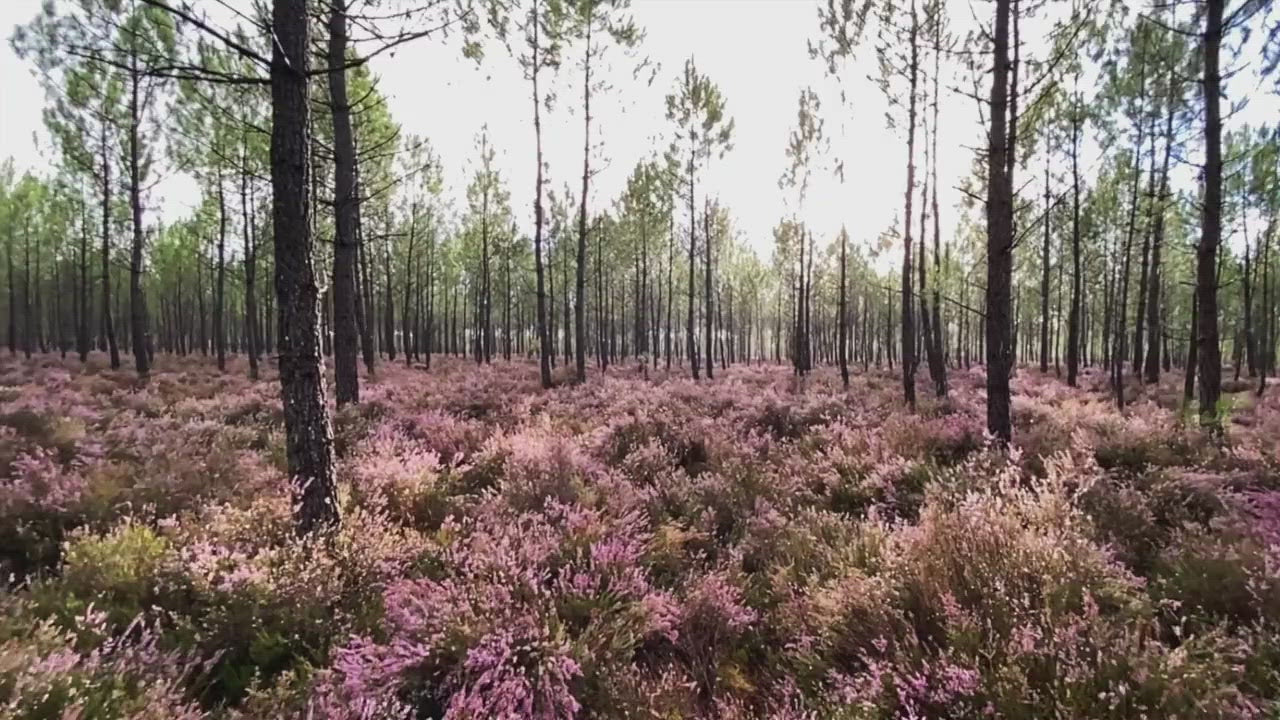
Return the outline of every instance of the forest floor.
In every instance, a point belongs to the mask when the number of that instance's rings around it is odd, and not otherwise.
[[[0,575],[0,718],[404,718],[568,720],[574,718],[1280,718],[1280,389],[1234,401],[1225,440],[1210,443],[1181,410],[1181,377],[1132,388],[1125,413],[1116,411],[1101,372],[1085,372],[1081,389],[1025,368],[1014,378],[1014,446],[1006,453],[984,442],[983,370],[952,370],[948,399],[922,398],[917,415],[905,412],[895,371],[856,372],[847,393],[829,368],[800,383],[783,366],[734,367],[702,382],[624,367],[543,392],[534,365],[437,359],[431,372],[385,363],[362,385],[362,402],[335,415],[343,522],[327,537],[299,540],[292,531],[278,388],[273,378],[250,383],[239,360],[221,374],[208,359],[161,358],[149,384],[139,388],[131,373],[49,358],[0,360]]]

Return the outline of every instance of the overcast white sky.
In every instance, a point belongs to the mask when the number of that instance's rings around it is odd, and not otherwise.
[[[847,167],[844,185],[820,172],[803,213],[818,237],[831,238],[844,223],[855,242],[871,242],[901,211],[905,177],[905,144],[900,134],[885,127],[886,100],[867,75],[876,72],[870,44],[841,77],[850,103],[839,105],[838,86],[808,54],[807,43],[818,34],[816,0],[633,0],[634,16],[648,35],[639,52],[661,67],[652,85],[635,78],[620,52],[611,53],[612,67],[604,71],[613,88],[593,99],[593,139],[603,143],[593,162],[599,169],[590,201],[595,208],[613,200],[637,161],[665,146],[670,133],[663,100],[687,56],[694,55],[701,70],[721,87],[736,125],[733,150],[721,160],[714,160],[698,186],[729,205],[739,228],[766,257],[771,244],[770,231],[780,218],[795,211],[793,194],[778,189],[777,182],[786,165],[784,149],[795,120],[799,90],[813,85],[823,98],[827,129]],[[459,206],[476,154],[474,142],[481,125],[488,123],[522,228],[531,229],[534,176],[534,142],[528,85],[515,61],[494,47],[480,66],[462,58],[455,43],[426,38],[372,62],[395,118],[406,131],[428,137],[442,157],[446,181]],[[0,31],[5,39],[0,55],[0,156],[13,155],[19,167],[43,171],[51,154],[40,126],[44,93],[24,63],[15,57],[7,41],[16,25],[27,22],[39,9],[40,0],[0,0]],[[544,115],[544,138],[551,188],[579,187],[582,160],[581,79],[571,49],[554,87],[560,100],[549,117]],[[943,93],[939,167],[944,236],[949,236],[959,216],[957,183],[970,169],[972,146],[985,144],[974,101],[952,93]],[[149,202],[153,217],[171,220],[188,213],[196,201],[194,184],[176,175],[158,186]],[[953,22],[971,22],[968,0],[951,0]],[[988,12],[988,3],[977,3],[972,12]],[[1229,120],[1229,125],[1246,120],[1250,114]]]
[[[593,134],[602,144],[593,163],[600,169],[590,201],[596,208],[614,198],[637,161],[665,145],[670,132],[663,100],[687,57],[694,55],[701,70],[721,87],[736,125],[733,150],[721,160],[713,160],[698,190],[712,193],[730,207],[740,228],[763,253],[771,246],[770,229],[794,207],[794,196],[779,190],[776,182],[786,166],[784,147],[795,123],[798,93],[811,84],[823,95],[828,134],[846,133],[836,147],[845,157],[847,181],[842,187],[829,178],[815,182],[804,212],[817,233],[831,237],[846,222],[855,240],[870,240],[891,223],[903,200],[905,145],[885,124],[886,100],[866,76],[874,68],[870,48],[844,79],[851,105],[840,108],[836,85],[826,78],[822,65],[808,57],[807,42],[817,34],[817,3],[810,0],[634,0],[634,16],[648,35],[639,53],[660,65],[656,80],[636,79],[621,52],[610,53],[610,90],[593,100]],[[516,62],[494,47],[480,66],[462,58],[455,43],[421,40],[373,63],[396,120],[408,131],[428,137],[442,156],[449,190],[460,199],[475,157],[474,139],[482,124],[488,123],[522,228],[532,228],[534,153],[529,89]],[[39,9],[40,0],[0,0],[0,30],[6,41],[0,52],[0,155],[14,155],[19,168],[46,169],[50,152],[40,123],[44,92],[6,42],[16,25],[27,22]],[[581,75],[571,54],[554,85],[560,100],[543,123],[550,188],[579,187],[582,161]],[[944,220],[955,221],[953,181],[968,169],[969,152],[961,147],[979,139],[972,102],[946,97],[943,108],[942,163]],[[184,178],[175,176],[156,189],[150,203],[165,220],[180,217],[196,202],[194,186]]]

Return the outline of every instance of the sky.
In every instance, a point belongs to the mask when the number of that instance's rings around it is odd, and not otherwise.
[[[827,169],[818,169],[802,213],[819,237],[833,238],[844,223],[855,241],[872,240],[900,214],[905,184],[905,145],[900,134],[885,128],[886,100],[867,75],[875,69],[869,48],[838,83],[826,75],[824,64],[809,57],[807,44],[818,32],[817,3],[806,0],[634,0],[634,17],[647,36],[633,59],[611,50],[603,72],[610,89],[593,96],[593,167],[598,168],[588,205],[597,210],[614,201],[636,163],[667,146],[673,129],[665,117],[664,96],[671,91],[686,58],[693,56],[700,70],[720,86],[735,124],[732,149],[721,159],[713,159],[699,181],[698,194],[709,193],[730,208],[739,232],[766,257],[777,221],[799,211],[795,192],[779,190],[778,181],[788,162],[783,151],[796,121],[799,91],[810,85],[821,94],[827,131],[847,167],[843,185]],[[499,47],[490,47],[480,65],[462,57],[456,41],[427,38],[372,60],[393,115],[406,132],[428,137],[441,156],[448,190],[458,208],[478,154],[475,143],[480,128],[487,123],[521,228],[531,232],[535,161],[530,88],[516,62]],[[36,15],[41,0],[1,0],[0,31],[7,40],[0,52],[0,156],[13,155],[19,168],[47,172],[52,151],[40,125],[44,91],[6,42],[15,27]],[[552,85],[558,100],[543,120],[549,188],[580,190],[582,163],[581,73],[572,47]],[[941,163],[944,233],[956,219],[950,208],[960,198],[951,186],[967,171],[977,131],[972,103],[960,109],[944,97]],[[173,172],[154,191],[148,204],[165,222],[183,217],[198,201],[192,180]],[[635,63],[642,57],[657,65],[656,76],[635,77]],[[840,81],[851,103],[840,104]]]
[[[721,88],[735,126],[732,151],[711,162],[699,180],[699,195],[710,193],[730,209],[739,233],[766,258],[772,246],[771,230],[781,218],[800,213],[819,239],[831,240],[844,225],[855,243],[870,243],[901,215],[905,185],[905,133],[886,127],[887,99],[869,76],[878,72],[869,43],[836,79],[829,76],[823,62],[809,58],[808,43],[818,36],[818,0],[633,0],[634,20],[647,33],[635,59],[613,50],[602,73],[610,88],[593,96],[593,167],[598,170],[588,202],[593,212],[614,201],[636,163],[667,146],[673,128],[665,117],[665,98],[688,56]],[[486,123],[522,230],[532,233],[535,160],[530,87],[516,61],[499,47],[490,46],[481,64],[463,58],[456,40],[422,39],[371,61],[394,118],[408,132],[429,138],[442,159],[447,192],[461,211],[464,191],[478,156],[476,137]],[[41,0],[0,0],[0,29],[7,41],[0,50],[0,156],[13,155],[20,169],[47,172],[52,151],[41,128],[40,110],[46,97],[25,63],[14,55],[6,38],[37,13]],[[543,120],[549,188],[580,190],[582,163],[581,74],[572,47],[550,86],[558,100]],[[943,236],[951,237],[960,215],[958,183],[970,172],[974,146],[986,144],[974,100],[944,90],[941,106],[939,179]],[[793,191],[779,189],[778,180],[788,163],[783,150],[796,121],[799,92],[807,86],[819,91],[832,155],[845,163],[844,182],[820,168],[802,208]],[[199,202],[192,179],[171,171],[147,201],[152,215],[166,222],[182,218]],[[949,2],[952,21],[967,22],[990,7],[989,3]],[[636,78],[633,69],[639,56],[657,65],[656,76]],[[1266,115],[1273,102],[1230,118],[1227,126]],[[956,67],[945,84],[971,86],[971,80]],[[248,0],[226,0],[233,7]]]

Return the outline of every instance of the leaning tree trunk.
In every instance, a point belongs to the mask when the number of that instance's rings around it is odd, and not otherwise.
[[[326,399],[318,323],[318,291],[315,277],[313,240],[310,223],[308,114],[309,108],[307,69],[309,65],[307,0],[273,0],[273,25],[274,35],[271,74],[272,110],[271,164],[275,274],[279,328],[278,353],[289,473],[294,483],[294,514],[296,528],[301,535],[339,522],[334,471],[335,464],[332,429]]]

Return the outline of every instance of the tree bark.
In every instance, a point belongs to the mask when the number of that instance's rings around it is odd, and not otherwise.
[[[918,56],[918,25],[916,3],[912,0],[910,7],[911,16],[907,140],[907,176],[903,220],[903,257],[901,273],[901,324],[902,378],[905,402],[913,412],[916,405],[915,380],[914,376],[916,333],[914,318],[912,282],[912,207],[915,183],[915,145],[917,112]]]
[[[849,374],[847,350],[848,341],[847,288],[847,233],[842,229],[840,237],[840,274],[839,297],[838,340],[838,358],[843,388],[847,391],[849,387]]]
[[[323,365],[320,350],[313,239],[310,226],[309,163],[308,13],[306,0],[273,0],[273,34],[271,74],[272,110],[271,163],[275,273],[279,330],[279,370],[285,423],[288,470],[294,484],[294,515],[296,530],[301,534],[336,525],[339,520],[334,473],[333,435],[325,395]]]
[[[1076,387],[1078,383],[1078,372],[1080,360],[1082,290],[1081,217],[1079,159],[1080,114],[1079,97],[1077,92],[1073,100],[1071,142],[1071,157],[1073,190],[1071,239],[1072,273],[1072,287],[1070,301],[1066,355],[1067,359],[1067,384],[1072,387]]]
[[[1197,254],[1196,268],[1198,308],[1197,333],[1200,345],[1198,359],[1200,380],[1199,399],[1200,424],[1214,434],[1221,432],[1221,422],[1218,412],[1221,365],[1218,324],[1218,291],[1217,274],[1218,248],[1221,238],[1222,192],[1222,171],[1219,51],[1223,33],[1224,0],[1206,0],[1206,23],[1203,41],[1203,94],[1205,105],[1205,178],[1202,220],[1202,232]]]
[[[1173,126],[1175,105],[1172,92],[1176,85],[1175,77],[1171,72],[1169,84],[1171,90],[1166,113],[1165,144],[1159,187],[1153,212],[1151,259],[1147,287],[1148,296],[1146,308],[1147,344],[1144,368],[1144,380],[1148,383],[1158,383],[1160,370],[1160,350],[1158,339],[1160,319],[1161,254],[1165,229],[1165,217],[1169,195],[1169,169],[1173,139]]]
[[[129,191],[133,230],[130,266],[130,314],[131,338],[136,370],[140,379],[145,380],[150,376],[150,341],[147,310],[143,285],[144,259],[143,211],[141,197],[141,151],[140,144],[141,102],[140,93],[141,71],[138,67],[136,53],[131,58],[130,120],[129,135]]]
[[[347,44],[346,0],[330,0],[328,51],[327,60],[330,66],[327,73],[333,126],[335,235],[332,269],[332,310],[336,397],[338,406],[359,402],[358,351],[359,340],[356,312],[358,246],[356,242],[355,152],[347,90],[345,65]]]
[[[990,128],[988,140],[988,194],[986,210],[988,231],[985,323],[987,378],[987,427],[993,436],[1006,443],[1012,438],[1009,373],[1011,361],[1010,320],[1012,261],[1012,192],[1007,171],[1009,137],[1006,133],[1008,98],[1010,0],[996,0],[993,79],[990,97]]]
[[[542,253],[544,218],[542,199],[544,183],[540,110],[541,102],[538,83],[539,58],[538,30],[539,22],[538,11],[539,1],[535,0],[533,6],[534,41],[532,46],[533,58],[531,75],[532,79],[534,121],[537,166],[534,210],[535,222],[534,246],[535,254],[537,327],[539,346],[539,369],[541,386],[545,389],[552,386],[550,362],[551,350],[547,324],[547,301],[545,289],[545,273]],[[582,282],[581,266],[582,242],[580,238],[580,251],[579,288]]]
[[[591,91],[592,13],[593,3],[587,3],[587,12],[584,55],[584,75],[583,88],[584,110],[584,132],[582,186],[579,209],[578,228],[577,268],[574,304],[575,333],[574,337],[575,351],[575,366],[577,381],[584,382],[586,378],[586,357],[585,352],[586,334],[584,305],[585,287],[585,272],[587,233],[587,209],[590,175],[590,134],[591,116],[590,105]]]

